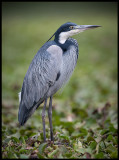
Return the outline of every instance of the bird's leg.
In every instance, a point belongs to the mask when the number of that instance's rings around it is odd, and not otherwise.
[[[51,95],[50,99],[48,113],[49,120],[50,128],[50,133],[51,141],[53,141],[54,143],[53,132],[52,119],[52,97]]]
[[[42,117],[43,129],[44,142],[46,142],[46,138],[45,125],[45,111],[47,102],[47,98],[46,97],[44,104],[44,106],[42,112]]]

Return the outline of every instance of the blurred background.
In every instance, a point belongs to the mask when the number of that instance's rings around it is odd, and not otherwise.
[[[40,48],[52,35],[64,22],[72,22],[81,25],[101,25],[102,27],[96,29],[83,32],[73,37],[78,41],[79,47],[79,58],[74,72],[68,84],[54,96],[53,104],[53,114],[55,121],[58,117],[70,121],[78,115],[72,116],[72,111],[77,112],[77,110],[82,109],[99,108],[104,106],[107,102],[111,104],[112,110],[117,111],[117,2],[3,2],[2,5],[2,121],[5,126],[15,126],[18,122],[17,117],[19,104],[18,99],[18,93],[21,89],[24,77],[34,56]],[[32,124],[39,125],[41,118],[38,114],[41,114],[41,108],[40,111],[35,112],[33,117],[28,120],[28,124]],[[39,122],[34,122],[34,118],[39,116]]]

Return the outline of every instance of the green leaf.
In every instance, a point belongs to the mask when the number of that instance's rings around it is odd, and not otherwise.
[[[3,125],[2,128],[2,130],[6,130],[6,126]]]
[[[87,142],[95,141],[95,140],[92,136],[88,136],[87,138]]]
[[[81,148],[77,151],[80,153],[84,154],[86,152],[85,148]]]
[[[60,125],[61,125],[71,133],[74,131],[74,127],[73,122],[68,122],[60,121]]]
[[[37,135],[37,133],[33,133],[32,131],[26,134],[30,137]]]
[[[40,144],[39,148],[39,152],[41,155],[44,151],[47,145],[47,143],[43,143],[41,144]]]
[[[100,159],[106,158],[104,156],[104,154],[105,153],[101,152],[97,154],[96,153],[95,158]]]
[[[38,147],[39,146],[37,142],[35,142],[34,145],[36,147]]]
[[[116,130],[112,124],[109,128],[110,132],[115,133],[117,133],[117,128]]]
[[[65,152],[65,156],[68,158],[70,158],[72,156],[72,152],[69,153],[68,151],[66,154]]]
[[[60,134],[59,137],[69,141],[69,136],[62,134]]]
[[[80,115],[81,118],[86,118],[88,116],[88,112],[87,114],[86,110],[78,108],[79,107],[75,107],[72,109],[72,113],[73,111],[76,115]]]
[[[9,144],[7,143],[12,139],[10,138],[6,138],[4,141],[4,143],[5,143]]]
[[[18,156],[14,153],[13,155],[15,159],[18,159]]]
[[[11,137],[11,138],[14,142],[19,143],[19,139],[15,137]]]
[[[118,153],[117,150],[115,151],[110,154],[110,158],[115,159],[119,158],[118,157]]]
[[[24,145],[25,144],[26,144],[24,136],[21,136],[20,139]]]
[[[92,143],[91,141],[90,147],[92,150],[96,149],[97,142],[93,141]]]
[[[21,154],[20,157],[22,159],[28,159],[29,157],[29,156],[25,154]]]
[[[79,129],[79,137],[83,137],[87,135],[88,133],[88,131],[84,128],[83,127]]]
[[[41,159],[45,159],[45,157],[39,153],[37,153],[38,158]]]
[[[113,141],[114,145],[117,145],[118,144],[118,140],[116,135],[114,138],[113,136]]]
[[[85,149],[85,152],[92,154],[92,149],[89,147]]]
[[[19,150],[19,153],[27,153],[28,151],[26,149],[22,148]]]
[[[8,152],[7,158],[14,159],[16,158],[16,154],[11,153],[13,152]]]
[[[113,136],[111,135],[109,135],[106,140],[108,141],[112,141],[113,140]]]
[[[57,149],[50,153],[48,155],[49,158],[53,158],[53,157],[59,150],[59,148],[57,148]]]
[[[111,144],[109,144],[109,145],[106,149],[107,152],[110,153],[114,152],[116,149],[117,151],[116,147],[115,147]]]
[[[109,132],[109,130],[107,129],[103,129],[100,134],[103,135]]]
[[[89,119],[89,116],[86,120],[86,122],[85,126],[89,127],[95,124],[96,124],[96,119],[95,119],[91,117]]]
[[[102,150],[106,148],[105,143],[106,142],[103,141],[99,142],[99,146],[103,149]]]

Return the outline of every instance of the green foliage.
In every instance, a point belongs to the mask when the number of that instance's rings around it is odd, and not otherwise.
[[[69,159],[78,159],[83,158],[88,159],[92,158],[101,159],[113,159],[118,157],[117,118],[117,12],[116,7],[117,3],[105,2],[100,3],[86,2],[70,2],[64,3],[60,2],[36,3],[26,2],[10,3],[4,2],[2,12],[2,159],[31,159],[35,158],[44,159],[64,158]],[[50,134],[48,118],[46,113],[46,135],[47,141],[43,144],[43,133],[41,113],[42,109],[42,104],[27,122],[25,126],[20,127],[18,123],[18,93],[21,89],[23,79],[30,63],[38,49],[43,45],[56,30],[59,26],[68,21],[69,21],[79,24],[89,24],[100,25],[103,27],[85,32],[73,37],[79,42],[79,58],[74,72],[69,82],[62,93],[54,95],[53,104],[53,114],[52,118],[54,138],[54,145],[50,140]]]
[[[47,145],[46,143],[42,143],[39,147],[39,152],[41,155],[44,151]]]

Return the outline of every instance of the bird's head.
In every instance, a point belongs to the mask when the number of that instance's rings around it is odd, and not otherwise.
[[[68,22],[60,26],[58,30],[56,31],[54,35],[55,35],[55,41],[60,42],[58,43],[64,44],[66,40],[70,37],[86,30],[96,28],[101,26],[97,25],[78,25],[74,23]]]

